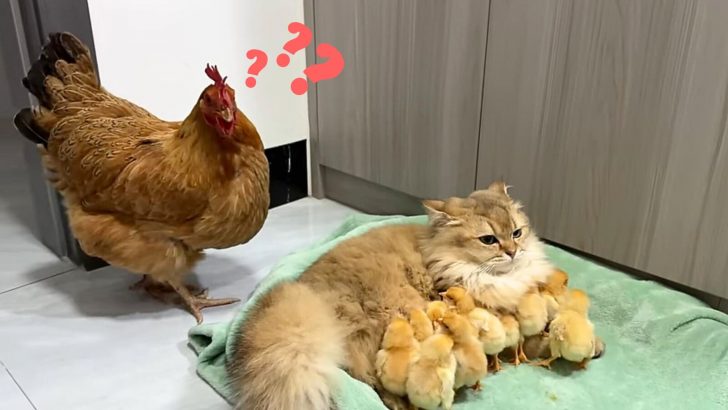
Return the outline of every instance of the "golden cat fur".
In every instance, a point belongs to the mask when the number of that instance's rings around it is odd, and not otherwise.
[[[437,292],[455,284],[463,285],[479,302],[495,308],[512,309],[525,291],[543,281],[553,269],[544,256],[541,243],[530,228],[520,205],[509,197],[504,184],[495,182],[486,190],[476,191],[467,198],[451,198],[446,201],[424,201],[430,219],[428,225],[398,225],[382,227],[341,243],[306,270],[296,282],[282,284],[263,297],[239,331],[238,344],[229,368],[238,397],[238,408],[253,410],[329,409],[337,366],[342,367],[352,376],[374,387],[389,408],[410,408],[405,399],[392,396],[382,389],[375,376],[374,363],[385,329],[395,315],[405,316],[412,308],[425,308],[426,301],[437,297]]]

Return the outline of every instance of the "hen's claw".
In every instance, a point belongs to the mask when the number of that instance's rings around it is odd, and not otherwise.
[[[222,306],[238,302],[241,299],[233,298],[210,299],[208,296],[208,289],[189,284],[176,284],[159,282],[146,275],[142,279],[130,286],[131,290],[143,289],[151,296],[165,303],[172,304],[180,304],[186,307],[195,318],[199,325],[203,320],[201,310],[208,307]]]
[[[229,298],[209,299],[206,291],[203,292],[197,295],[193,295],[186,286],[173,284],[170,284],[174,290],[178,293],[187,309],[195,318],[198,324],[203,323],[202,309],[210,307],[222,306],[239,302],[241,300],[237,298]]]
[[[129,286],[129,290],[138,290],[143,289],[155,298],[164,300],[163,294],[178,294],[171,285],[154,280],[148,275],[143,275],[142,279]],[[196,296],[206,297],[208,293],[208,289],[191,284],[185,284],[184,286],[188,289],[190,293]]]

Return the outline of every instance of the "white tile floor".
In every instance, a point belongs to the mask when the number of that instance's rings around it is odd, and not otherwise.
[[[186,333],[195,321],[186,311],[164,305],[141,294],[126,290],[138,277],[111,267],[89,273],[69,267],[32,239],[27,226],[8,214],[5,202],[0,210],[0,254],[2,261],[0,272],[0,408],[11,410],[39,409],[43,410],[124,409],[229,409],[228,405],[195,375],[194,356],[186,345]],[[256,284],[282,256],[308,245],[332,231],[352,210],[330,201],[307,198],[272,210],[263,230],[248,244],[231,249],[210,251],[207,258],[196,269],[198,279],[214,296],[247,298]],[[208,323],[230,319],[237,306],[205,309],[205,318]]]

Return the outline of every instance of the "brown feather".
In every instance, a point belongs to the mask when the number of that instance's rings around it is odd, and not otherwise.
[[[168,280],[185,273],[200,257],[204,248],[224,248],[246,242],[257,233],[266,217],[269,203],[267,162],[259,136],[255,128],[242,113],[238,112],[238,122],[232,137],[226,138],[219,135],[204,122],[195,103],[189,116],[183,122],[169,122],[161,120],[144,109],[103,89],[100,85],[88,51],[75,37],[65,33],[52,38],[56,45],[61,44],[66,48],[41,58],[72,56],[68,61],[59,58],[53,63],[54,71],[42,80],[50,104],[34,112],[34,123],[51,135],[43,158],[52,181],[65,197],[72,229],[85,251],[134,272],[149,274],[161,280]]]

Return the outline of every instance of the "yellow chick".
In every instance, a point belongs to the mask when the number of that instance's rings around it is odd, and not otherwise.
[[[516,317],[510,314],[505,314],[500,316],[500,320],[505,332],[505,348],[512,348],[514,355],[514,359],[513,364],[517,366],[520,362],[518,351],[519,344],[521,340],[520,327]]]
[[[423,341],[434,334],[434,329],[433,324],[426,312],[420,309],[412,309],[410,312],[410,323],[414,331],[414,335],[415,339],[419,342]]]
[[[454,340],[453,352],[458,365],[455,375],[455,389],[465,386],[470,386],[476,391],[480,390],[480,379],[486,376],[488,368],[488,363],[481,344],[476,336],[475,330],[466,317],[460,315],[453,311],[447,311],[441,322]]]
[[[516,317],[519,323],[521,339],[517,348],[519,360],[528,362],[528,358],[524,354],[522,345],[524,338],[542,333],[548,323],[548,310],[546,301],[541,295],[536,288],[533,288],[522,297],[517,306]]]
[[[406,395],[406,384],[411,363],[415,360],[419,348],[419,344],[415,338],[413,329],[409,322],[403,318],[395,318],[388,326],[384,335],[381,348],[377,353],[375,366],[377,376],[385,389],[390,392],[397,395],[402,396]]]
[[[552,321],[555,317],[558,311],[559,306],[558,302],[558,298],[562,297],[568,290],[568,275],[566,272],[559,270],[555,270],[547,279],[546,283],[541,286],[541,295],[546,300],[548,316],[548,322]]]
[[[411,365],[406,385],[407,395],[411,404],[419,408],[427,410],[436,410],[441,406],[446,410],[451,410],[454,398],[454,383],[457,363],[452,351],[454,344],[453,338],[446,334],[436,334],[426,339],[421,345],[420,352],[415,362]]]
[[[445,292],[441,292],[440,295],[446,304],[453,305],[460,314],[466,315],[476,308],[474,300],[467,292],[464,288],[455,286],[457,287],[451,287]]]
[[[426,314],[433,324],[436,333],[440,331],[440,321],[444,316],[449,309],[448,305],[443,301],[431,301],[427,306]]]
[[[478,332],[478,338],[482,345],[483,352],[488,356],[489,362],[494,372],[500,371],[501,367],[498,355],[506,346],[506,333],[503,325],[499,318],[492,313],[485,309],[475,308],[467,316]]]
[[[487,355],[495,356],[491,361],[495,372],[500,371],[500,361],[497,356],[505,347],[505,331],[501,322],[497,317],[485,309],[476,307],[474,300],[463,287],[452,287],[442,294],[444,301],[449,301],[455,306],[458,313],[465,315],[476,330],[478,339],[482,343],[483,352]]]
[[[558,313],[550,325],[549,342],[551,357],[535,364],[546,367],[550,367],[551,362],[560,357],[572,362],[578,363],[580,368],[584,369],[595,353],[596,343],[593,323],[588,319],[589,299],[585,292],[574,288],[568,292],[567,297],[561,299],[560,308]]]

